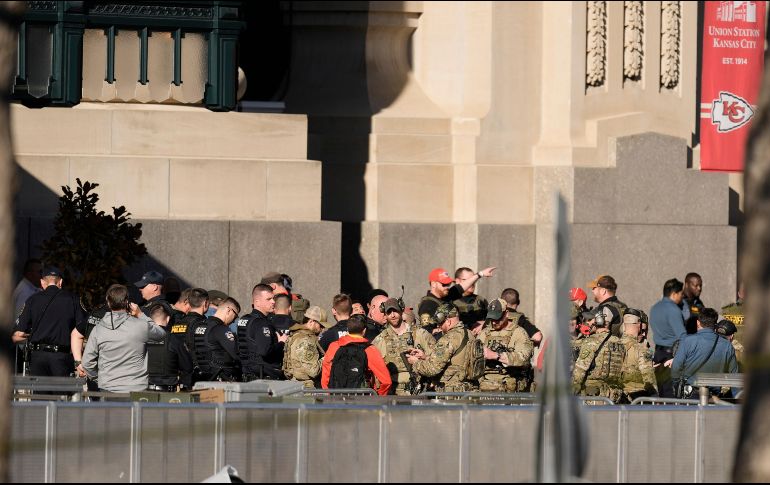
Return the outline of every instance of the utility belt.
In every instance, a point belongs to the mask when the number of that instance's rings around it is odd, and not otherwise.
[[[653,362],[656,364],[662,363],[672,358],[674,353],[674,347],[668,347],[659,345],[655,345],[655,351],[653,357]]]
[[[28,346],[30,351],[37,351],[57,353],[70,353],[72,348],[68,345],[62,345],[39,343],[29,343]]]
[[[173,385],[156,385],[150,384],[147,389],[151,391],[170,392],[176,392],[177,390],[177,386]]]

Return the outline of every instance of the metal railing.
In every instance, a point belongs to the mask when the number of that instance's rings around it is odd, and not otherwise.
[[[104,482],[182,481],[195,482],[210,476],[227,464],[234,466],[246,482],[388,482],[392,481],[471,482],[533,482],[539,408],[535,405],[509,406],[445,405],[429,400],[420,406],[357,404],[287,404],[241,403],[230,404],[64,403],[14,403],[10,460],[11,480],[17,482],[91,482],[95,477]],[[588,457],[583,478],[593,481],[616,482],[659,482],[728,481],[732,464],[725,457],[733,456],[738,431],[739,407],[659,406],[585,406]],[[712,436],[720,437],[720,446],[709,446]],[[500,450],[515,450],[501,458]]]

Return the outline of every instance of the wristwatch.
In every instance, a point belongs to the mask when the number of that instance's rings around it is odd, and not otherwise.
[[[81,365],[81,361],[77,360],[74,360],[74,366],[77,367],[80,365]]]

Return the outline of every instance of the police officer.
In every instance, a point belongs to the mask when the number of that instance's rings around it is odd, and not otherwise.
[[[185,288],[180,294],[178,299],[172,306],[172,312],[170,320],[170,324],[174,322],[178,322],[183,319],[186,314],[190,311],[190,307],[188,299],[192,288]]]
[[[171,324],[176,323],[173,319],[174,314],[171,305],[167,302],[163,293],[163,288],[164,278],[162,274],[156,271],[149,271],[144,274],[140,280],[134,283],[134,287],[138,288],[144,302],[140,307],[143,313],[148,316],[148,311],[151,305],[156,302],[163,304],[172,316]]]
[[[592,334],[586,338],[581,346],[580,353],[574,366],[572,384],[574,394],[588,396],[601,396],[610,398],[613,402],[618,403],[622,397],[622,369],[625,356],[625,349],[619,338],[611,334],[609,326],[613,315],[608,307],[599,307],[593,311],[584,313],[584,319],[591,328]]]
[[[465,280],[473,278],[475,282],[463,292],[462,297],[453,301],[455,305],[460,313],[460,319],[465,327],[471,329],[483,323],[486,316],[488,304],[486,299],[475,294],[477,278],[474,277],[474,271],[466,267],[460,267],[455,272],[455,283],[461,285]]]
[[[609,327],[612,334],[618,337],[621,335],[621,331],[622,317],[628,306],[617,298],[616,294],[617,288],[617,284],[614,278],[609,275],[600,275],[594,280],[588,283],[588,287],[592,289],[594,300],[598,304],[597,308],[608,308],[612,315]]]
[[[260,283],[271,287],[274,295],[281,294],[287,294],[291,299],[291,313],[292,320],[296,323],[302,323],[304,312],[309,308],[310,304],[308,300],[299,295],[295,295],[291,293],[293,281],[288,275],[273,271],[264,275],[260,281]]]
[[[718,316],[717,312],[710,308],[704,308],[700,311],[696,321],[697,329],[695,334],[689,335],[682,340],[678,350],[674,356],[671,368],[674,382],[681,381],[688,386],[692,386],[694,377],[698,373],[738,373],[738,367],[734,349],[730,342],[715,333]],[[720,388],[711,388],[711,393],[720,393]],[[676,397],[689,397],[687,396],[677,395]],[[674,389],[678,389],[675,384]]]
[[[533,355],[534,349],[532,342],[524,329],[508,318],[507,302],[502,299],[496,299],[490,303],[486,318],[488,323],[478,336],[484,346],[485,368],[484,375],[479,381],[481,392],[528,392],[531,384],[532,370],[531,360]]]
[[[110,310],[105,302],[92,310],[86,319],[76,323],[76,327],[72,331],[70,339],[71,345],[71,351],[74,358],[75,372],[78,377],[87,377],[81,363],[84,348],[91,333],[97,324],[107,313]],[[88,391],[98,392],[98,383],[89,379],[87,381]]]
[[[431,320],[437,322],[442,333],[432,352],[427,353],[419,349],[412,349],[407,360],[413,367],[415,373],[432,379],[435,390],[439,392],[465,392],[478,390],[478,377],[483,374],[483,351],[480,357],[480,375],[474,378],[467,375],[468,363],[472,358],[467,354],[472,351],[470,344],[477,339],[460,322],[458,309],[451,302],[441,304],[437,309],[437,313],[431,316]]]
[[[623,402],[629,403],[638,397],[658,395],[656,380],[651,354],[645,344],[639,341],[642,324],[642,311],[628,308],[623,317],[623,335],[620,340],[625,349],[625,357],[622,370],[623,396]]]
[[[290,329],[289,337],[285,345],[282,367],[285,377],[302,383],[307,389],[319,388],[322,370],[322,360],[324,353],[319,344],[318,336],[321,332],[322,327],[327,329],[333,326],[333,323],[328,321],[326,312],[318,306],[311,306],[305,313],[302,324],[294,324]]]
[[[13,340],[16,343],[27,340],[31,350],[30,375],[43,376],[69,376],[80,362],[74,363],[71,351],[71,334],[77,323],[86,320],[86,313],[76,296],[61,288],[63,281],[62,273],[55,267],[48,267],[42,272],[41,283],[42,291],[30,296],[17,320]]]
[[[193,363],[181,339],[171,337],[169,324],[171,316],[165,306],[156,302],[150,306],[148,310],[150,318],[166,332],[162,340],[147,342],[148,389],[165,392],[175,392],[180,384],[183,389],[189,389],[193,386],[190,380],[193,370]]]
[[[240,308],[239,302],[228,296],[217,308],[215,314],[207,319],[207,329],[205,335],[205,340],[208,347],[208,354],[211,360],[206,363],[211,373],[208,379],[229,382],[239,381],[242,377],[239,357],[237,352],[235,336],[228,326],[237,319]]]
[[[539,347],[543,338],[542,332],[522,313],[517,311],[520,304],[520,296],[518,291],[513,288],[505,288],[501,294],[501,298],[507,303],[508,319],[515,325],[519,326],[525,331],[535,347]]]
[[[685,322],[685,326],[688,334],[693,334],[697,332],[696,323],[700,312],[705,306],[700,298],[703,284],[701,276],[696,273],[692,272],[685,275],[684,286],[684,292],[682,300],[682,311]]]
[[[419,325],[434,330],[439,324],[434,317],[437,313],[438,308],[444,303],[450,303],[463,297],[463,295],[468,289],[472,287],[483,277],[491,277],[496,269],[495,267],[491,267],[481,270],[456,284],[444,268],[436,268],[431,271],[429,275],[429,282],[430,288],[426,295],[421,299],[418,307]]]
[[[274,308],[274,312],[268,315],[271,325],[275,328],[277,332],[289,334],[289,330],[295,323],[291,315],[292,307],[292,303],[291,296],[287,294],[274,294],[275,303]]]
[[[194,370],[191,383],[208,380],[210,373],[207,363],[210,359],[204,337],[207,326],[205,314],[209,306],[209,298],[207,290],[200,288],[194,288],[189,292],[188,301],[191,310],[178,322],[172,327],[172,336],[183,340],[186,348],[189,352],[192,359]]]
[[[393,385],[390,390],[397,395],[407,395],[418,394],[422,388],[419,375],[415,373],[407,358],[410,350],[416,348],[430,354],[437,343],[432,335],[423,328],[410,326],[403,318],[403,309],[396,298],[389,298],[384,303],[383,307],[387,322],[386,328],[371,342],[383,357],[390,374]]]
[[[277,333],[266,317],[274,310],[274,295],[271,286],[259,284],[252,289],[252,312],[238,320],[236,337],[238,352],[243,371],[243,380],[246,382],[257,379],[284,379],[282,370],[283,346],[289,335]]]

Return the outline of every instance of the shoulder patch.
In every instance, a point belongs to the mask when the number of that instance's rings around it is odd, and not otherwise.
[[[225,334],[225,336],[228,340],[233,341],[235,340],[235,338],[234,334],[230,331],[228,330]]]
[[[270,331],[269,327],[265,326],[262,328],[263,334],[264,336],[269,337],[270,337]]]
[[[429,325],[431,322],[431,318],[429,314],[425,313],[420,315],[420,320],[422,325],[425,326]]]

